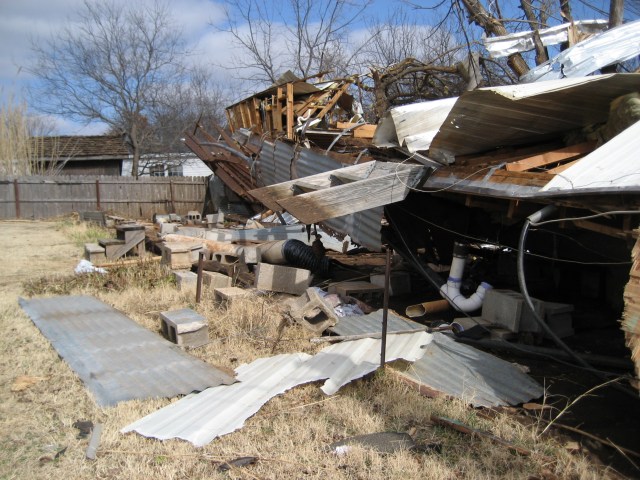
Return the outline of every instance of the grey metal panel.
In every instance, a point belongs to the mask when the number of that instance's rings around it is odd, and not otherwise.
[[[440,333],[434,333],[432,342],[425,347],[425,355],[409,367],[405,373],[415,381],[448,395],[460,398],[474,406],[489,407],[503,405],[516,405],[542,396],[544,392],[543,387],[510,363],[484,352],[460,343]]]
[[[307,148],[300,148],[292,167],[292,175],[291,179],[301,178],[322,173],[341,168],[346,166],[331,157]]]
[[[593,75],[585,78],[559,80],[479,89],[461,95],[430,145],[429,157],[449,162],[457,155],[483,152],[500,146],[526,144],[557,137],[563,133],[607,120],[611,101],[617,97],[638,90],[640,86],[640,75],[636,74]]]
[[[262,144],[262,148],[258,157],[255,162],[254,171],[257,178],[257,185],[270,185],[277,182],[275,180],[274,170],[275,160],[275,144],[271,142],[266,141]]]
[[[79,376],[95,397],[99,406],[110,406],[122,401],[155,397],[169,397],[201,390],[216,385],[234,383],[234,379],[225,373],[183,352],[180,348],[139,325],[121,313],[95,298],[88,296],[63,296],[43,299],[19,300],[20,305],[60,355]]]
[[[328,329],[331,332],[341,336],[350,335],[357,335],[373,333],[380,333],[382,330],[382,324],[383,310],[378,310],[367,315],[342,317],[336,325]],[[425,330],[425,326],[411,320],[402,317],[390,310],[388,316],[388,333],[410,330]]]
[[[381,222],[384,210],[383,206],[358,212],[348,215],[327,220],[321,223],[331,231],[344,235],[349,235],[353,243],[363,246],[373,251],[381,251],[382,247],[381,232]]]
[[[280,141],[273,142],[265,141],[262,146],[256,165],[256,169],[258,176],[258,184],[261,186],[267,186],[283,182],[290,180],[291,174],[291,165],[294,154],[294,150],[292,146]]]

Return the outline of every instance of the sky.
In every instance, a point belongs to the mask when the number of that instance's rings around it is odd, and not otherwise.
[[[0,104],[4,104],[11,96],[19,101],[26,98],[25,89],[33,79],[25,68],[30,63],[32,42],[58,33],[82,6],[84,0],[0,0]],[[233,52],[229,35],[212,26],[224,21],[224,0],[165,0],[175,24],[182,26],[190,55],[187,61],[207,66],[214,78],[227,85],[234,84],[233,73],[220,66],[233,64]],[[82,125],[60,117],[50,119],[56,124],[56,134],[102,134],[106,127],[101,124]],[[391,9],[404,5],[401,0],[374,0],[366,14],[383,16]],[[366,25],[362,24],[355,27],[351,35],[358,35],[357,29],[364,31]],[[440,3],[432,0],[425,0],[419,3],[426,5]],[[139,3],[152,0],[134,0]],[[132,0],[116,0],[124,2]]]

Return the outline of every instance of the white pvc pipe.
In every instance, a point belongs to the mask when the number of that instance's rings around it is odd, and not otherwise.
[[[493,287],[489,284],[483,281],[474,293],[468,298],[461,294],[460,289],[466,261],[466,255],[462,245],[456,244],[453,258],[448,279],[446,283],[441,286],[440,292],[443,297],[448,300],[455,309],[462,312],[470,312],[476,310],[482,306],[486,291]]]

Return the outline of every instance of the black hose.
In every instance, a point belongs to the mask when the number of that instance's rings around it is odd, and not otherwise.
[[[324,277],[330,277],[331,261],[329,257],[318,257],[311,247],[299,240],[293,239],[289,239],[282,245],[282,253],[287,262],[293,266],[307,269]]]
[[[556,208],[552,205],[549,205],[526,218],[519,239],[517,261],[517,273],[519,286],[527,307],[535,320],[539,326],[545,333],[551,339],[574,360],[580,365],[599,378],[604,379],[608,379],[606,375],[592,367],[589,363],[575,353],[569,346],[564,343],[537,313],[527,289],[524,267],[525,244],[530,224],[543,220],[555,212]],[[619,385],[614,385],[617,389],[634,397],[638,398],[636,394]]]

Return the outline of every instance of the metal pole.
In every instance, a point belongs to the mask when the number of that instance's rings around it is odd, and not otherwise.
[[[380,366],[384,367],[386,359],[386,343],[388,320],[389,289],[391,268],[392,248],[388,245],[386,248],[386,262],[385,275],[384,288],[383,311],[381,347],[381,362]]]
[[[96,187],[96,194],[97,210],[99,211],[101,210],[101,206],[100,189],[99,179],[96,179],[95,185]]]
[[[201,298],[202,284],[203,260],[204,262],[204,252],[200,250],[199,255],[197,273],[196,297],[195,303],[200,303]]]
[[[19,191],[18,180],[14,178],[13,184],[14,182],[14,189],[15,211],[16,217],[18,220],[21,216],[20,207],[20,200]]]

